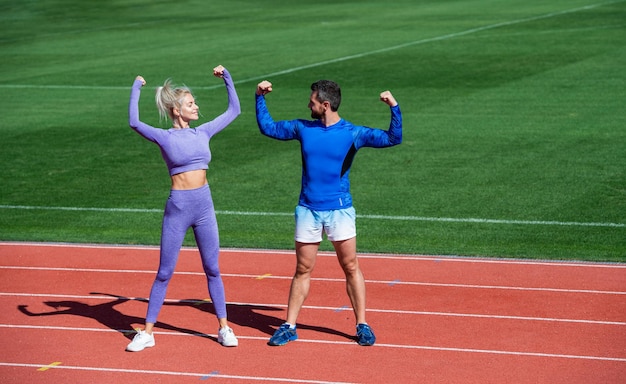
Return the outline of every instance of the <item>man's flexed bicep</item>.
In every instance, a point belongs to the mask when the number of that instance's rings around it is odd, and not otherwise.
[[[290,140],[298,138],[298,125],[296,120],[288,121],[274,121],[267,108],[264,95],[260,95],[256,94],[256,113],[257,123],[261,133],[266,136],[276,139],[283,140]]]

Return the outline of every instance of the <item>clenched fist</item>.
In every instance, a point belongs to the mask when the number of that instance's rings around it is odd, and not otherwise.
[[[393,96],[390,91],[385,91],[380,94],[380,100],[392,107],[396,106],[398,104],[394,97]]]
[[[261,82],[257,85],[256,95],[265,95],[271,92],[272,90],[272,85],[269,81],[265,80]]]

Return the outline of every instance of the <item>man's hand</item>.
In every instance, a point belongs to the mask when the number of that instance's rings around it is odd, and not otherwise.
[[[272,85],[269,81],[265,80],[261,82],[257,85],[256,95],[265,95],[268,93],[272,92]]]
[[[391,93],[390,91],[385,91],[380,94],[380,100],[382,101],[391,107],[398,105],[397,101],[395,99]]]

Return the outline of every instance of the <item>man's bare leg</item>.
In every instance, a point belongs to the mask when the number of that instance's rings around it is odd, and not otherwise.
[[[365,315],[366,311],[366,294],[365,281],[358,262],[356,250],[356,237],[341,241],[334,241],[333,245],[337,254],[338,260],[344,272],[346,279],[346,289],[352,305],[355,315],[357,324],[362,323],[366,323]]]
[[[295,242],[297,262],[296,270],[292,281],[289,296],[287,317],[286,322],[295,326],[301,308],[309,293],[311,274],[315,265],[316,258],[320,243],[305,243]]]

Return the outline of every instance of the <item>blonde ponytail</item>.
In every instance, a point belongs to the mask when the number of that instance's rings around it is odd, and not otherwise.
[[[178,87],[173,85],[170,79],[167,79],[163,86],[157,87],[156,92],[155,99],[160,118],[162,120],[167,120],[168,116],[173,122],[175,119],[174,112],[174,108],[181,109],[184,98],[186,94],[191,94],[190,89],[184,86]]]

